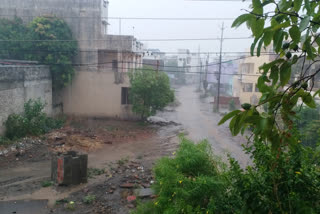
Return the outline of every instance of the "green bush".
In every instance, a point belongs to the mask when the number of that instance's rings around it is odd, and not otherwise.
[[[158,198],[151,202],[138,205],[137,209],[134,213],[138,214],[149,213],[168,214],[199,213],[203,214],[214,213],[320,213],[320,187],[319,152],[314,151],[299,144],[292,150],[274,155],[270,145],[264,144],[258,141],[244,149],[252,156],[254,164],[244,169],[241,168],[238,162],[231,158],[227,167],[212,155],[211,148],[206,141],[195,144],[187,139],[183,138],[176,157],[172,158],[163,158],[155,165],[154,172],[156,181],[153,187]]]
[[[140,115],[143,120],[150,116],[155,114],[157,110],[161,110],[165,107],[170,103],[174,101],[174,91],[170,87],[170,83],[169,78],[167,74],[163,72],[158,72],[150,68],[144,68],[142,69],[136,70],[129,73],[130,82],[131,86],[129,95],[130,95],[129,99],[132,104],[132,111]]]
[[[212,154],[210,146],[206,140],[196,144],[182,137],[180,148],[177,152],[176,157],[172,159],[167,157],[160,160],[155,166],[154,171],[156,181],[153,187],[158,197],[153,203],[144,204],[140,204],[137,209],[136,213],[166,213],[170,214],[183,213],[206,213],[210,207],[217,207],[215,200],[223,195],[227,185],[226,179],[224,179],[224,170],[225,166]],[[143,210],[149,210],[145,212],[140,212]]]
[[[27,135],[38,136],[46,133],[53,129],[57,129],[62,127],[65,121],[61,120],[57,120],[52,118],[47,117],[47,115],[43,111],[45,106],[46,105],[39,100],[30,100],[24,104],[24,112],[21,114],[10,114],[6,122],[4,123],[6,128],[5,135],[7,138],[11,139],[21,138],[27,136]]]

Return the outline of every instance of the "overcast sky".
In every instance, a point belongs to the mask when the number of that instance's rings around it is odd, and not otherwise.
[[[196,1],[174,0],[110,0],[109,11],[109,17],[152,17],[195,18],[231,18],[236,17],[244,13],[241,9],[245,9],[249,7],[249,3],[240,1]],[[122,34],[133,35],[139,39],[160,39],[193,38],[220,38],[222,21],[175,21],[141,20],[122,20]],[[200,44],[201,52],[214,52],[219,51],[219,41],[171,41],[169,42],[144,42],[148,48],[158,48],[164,51],[174,52],[179,48],[187,48],[193,51],[197,51]],[[225,40],[224,43],[223,51],[230,52],[246,51],[250,45],[252,40]],[[225,23],[225,37],[245,37],[250,36],[249,30],[244,26],[237,29],[231,29],[232,20],[228,20],[223,22]],[[119,22],[116,20],[110,20],[109,34],[119,34]]]

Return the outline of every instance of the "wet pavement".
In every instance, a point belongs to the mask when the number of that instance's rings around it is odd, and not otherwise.
[[[200,93],[196,92],[196,86],[181,86],[176,91],[176,97],[181,104],[173,111],[167,111],[159,113],[158,116],[162,117],[168,120],[172,120],[181,124],[187,132],[190,138],[195,141],[199,141],[205,139],[209,141],[213,148],[214,152],[225,160],[227,159],[227,154],[229,154],[237,160],[238,160],[242,167],[250,164],[250,159],[242,150],[241,144],[247,143],[245,137],[239,136],[235,137],[231,136],[227,123],[221,126],[217,125],[221,118],[220,114],[213,113],[213,104],[209,102],[214,100],[212,97],[205,99],[200,99]]]
[[[32,201],[24,200],[22,201],[14,201],[4,202],[0,202],[0,213],[3,214],[43,214],[47,213],[47,200],[34,200]]]

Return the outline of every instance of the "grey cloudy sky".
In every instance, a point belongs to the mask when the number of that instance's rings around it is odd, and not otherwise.
[[[200,18],[231,18],[236,17],[244,13],[241,9],[245,9],[249,7],[249,2],[235,1],[196,1],[174,0],[110,0],[109,11],[109,17],[147,17]],[[221,33],[220,28],[223,21],[181,21],[135,20],[122,20],[122,34],[132,35],[133,33],[139,39],[153,39],[198,38],[219,38]],[[187,48],[193,51],[197,51],[200,44],[201,51],[212,52],[219,51],[219,41],[172,41],[170,42],[144,42],[148,48],[158,48],[164,51],[175,51],[179,48]],[[223,51],[233,52],[242,51],[246,51],[250,45],[252,40],[225,40]],[[226,29],[225,32],[225,37],[246,37],[251,35],[247,28],[243,26],[237,29],[231,29],[231,20],[224,21]],[[116,20],[110,20],[109,34],[119,34],[119,22]]]

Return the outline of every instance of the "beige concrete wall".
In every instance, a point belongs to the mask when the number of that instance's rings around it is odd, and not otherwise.
[[[64,113],[69,115],[105,117],[127,119],[132,119],[135,117],[132,113],[129,105],[121,105],[121,87],[129,87],[128,78],[124,78],[126,79],[123,84],[114,84],[115,77],[114,76],[114,72],[109,72],[89,71],[87,72],[78,72],[71,84],[65,89],[63,100],[63,107]]]

